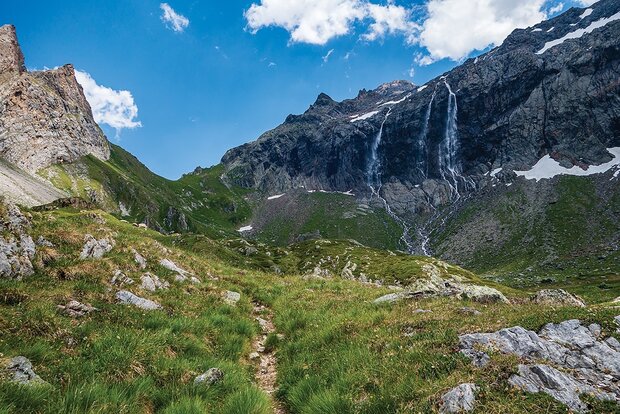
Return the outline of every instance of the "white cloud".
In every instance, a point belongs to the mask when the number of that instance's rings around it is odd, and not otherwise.
[[[564,10],[565,6],[566,5],[562,2],[561,2],[556,5],[549,8],[548,13],[550,15],[554,15]]]
[[[586,6],[590,6],[599,1],[600,0],[576,0],[576,3],[581,6],[588,7]]]
[[[469,0],[465,2],[461,0],[430,0],[427,4],[428,18],[423,24],[419,42],[421,46],[426,47],[430,55],[430,60],[434,61],[446,58],[461,60],[475,50],[482,50],[490,46],[499,45],[516,28],[522,28],[530,26],[544,20],[547,16],[543,10],[546,0]]]
[[[407,39],[408,43],[413,43],[415,40],[415,34],[420,27],[411,20],[411,11],[400,6],[394,5],[393,0],[390,0],[387,6],[378,5],[370,3],[367,6],[368,16],[374,22],[370,24],[369,32],[362,37],[370,42],[383,37],[387,34],[403,34]]]
[[[409,19],[410,12],[402,6],[398,6],[391,0],[385,6],[372,3],[368,0],[260,0],[260,3],[253,3],[245,13],[249,29],[254,33],[263,28],[272,26],[281,27],[290,32],[291,42],[323,45],[333,38],[348,34],[352,31],[355,22],[369,21],[369,31],[362,37],[367,40],[375,40],[387,34],[403,34],[408,38],[413,37],[412,30],[415,26]]]
[[[189,19],[182,15],[177,13],[168,3],[161,3],[160,8],[163,12],[161,18],[170,28],[176,32],[182,32],[188,27],[189,23]]]
[[[322,57],[323,62],[326,63],[329,61],[330,56],[334,53],[334,49],[332,49],[328,51],[326,55]]]
[[[116,130],[118,134],[121,130],[126,128],[131,129],[142,126],[140,122],[136,119],[138,115],[138,108],[134,101],[132,94],[125,90],[117,91],[107,87],[99,85],[96,82],[88,73],[76,70],[75,72],[76,78],[82,87],[86,98],[92,109],[94,118],[97,123],[108,125]]]

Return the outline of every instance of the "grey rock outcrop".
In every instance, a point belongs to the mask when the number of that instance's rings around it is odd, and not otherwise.
[[[545,289],[547,290],[542,290],[533,295],[530,299],[534,303],[546,305],[567,306],[586,307],[585,302],[581,298],[562,289]]]
[[[150,273],[146,273],[141,276],[141,288],[148,291],[153,292],[160,290],[167,290],[170,286],[169,282],[161,280],[158,276]]]
[[[132,249],[132,253],[134,254],[134,260],[141,270],[142,270],[146,269],[147,263],[146,259],[136,250],[134,249]]]
[[[580,394],[590,394],[601,400],[608,400],[612,401],[615,399],[613,395],[599,390],[592,386],[548,365],[537,364],[535,365],[519,365],[518,369],[518,373],[509,378],[509,383],[517,388],[530,393],[545,393],[569,407],[572,411],[582,413],[587,411],[588,407],[580,398]]]
[[[15,29],[11,24],[0,27],[0,157],[29,172],[33,172],[56,163],[71,162],[89,154],[106,161],[110,155],[109,144],[103,133],[94,120],[91,109],[76,78],[73,66],[67,65],[57,69],[30,73],[25,70],[23,56],[17,40]]]
[[[106,238],[98,240],[91,235],[86,233],[85,238],[85,244],[80,255],[80,259],[84,260],[87,259],[100,259],[107,253],[111,251],[114,245],[114,241]]]
[[[120,287],[126,285],[130,285],[134,284],[134,281],[126,275],[120,270],[116,270],[110,282],[112,285]]]
[[[159,304],[151,300],[140,297],[126,290],[118,291],[115,296],[118,301],[123,304],[132,305],[144,310],[157,310],[163,307]]]
[[[74,300],[72,300],[65,305],[59,305],[58,309],[62,311],[69,316],[75,318],[81,317],[98,310],[98,309],[88,304],[84,304]]]
[[[226,291],[223,296],[224,302],[229,305],[234,306],[238,303],[241,298],[241,294],[237,292],[231,291]]]
[[[483,351],[486,349],[516,356],[530,362],[544,361],[562,369],[562,372],[542,365],[523,366],[519,370],[519,374],[511,378],[512,383],[527,391],[547,393],[575,410],[583,410],[584,406],[578,398],[579,390],[593,394],[597,398],[620,401],[620,344],[613,338],[601,339],[601,326],[594,324],[585,327],[577,320],[571,320],[556,324],[547,324],[537,333],[518,326],[491,333],[466,334],[459,337],[461,352],[472,359],[476,366],[485,366],[491,358]]]
[[[466,383],[458,386],[447,392],[441,397],[440,408],[440,412],[441,414],[469,412],[475,408],[475,397],[479,387],[472,383]]]
[[[216,384],[222,381],[224,377],[224,372],[217,368],[211,368],[204,373],[196,377],[194,381],[194,385],[206,385],[208,386]]]
[[[385,295],[375,300],[374,303],[392,303],[407,299],[416,299],[447,296],[464,300],[466,299],[482,303],[510,303],[508,299],[499,290],[489,287],[470,284],[465,282],[459,277],[453,276],[449,279],[445,279],[438,275],[440,274],[435,265],[428,264],[421,267],[428,277],[416,280],[413,284],[398,292]]]
[[[0,278],[16,279],[20,280],[33,274],[34,270],[32,262],[36,253],[36,246],[31,236],[27,233],[30,228],[30,224],[28,220],[21,212],[18,207],[12,204],[0,205],[0,207],[4,207],[4,213],[0,219]]]
[[[34,386],[48,385],[48,383],[39,377],[34,371],[30,360],[22,356],[18,356],[11,359],[5,367],[5,369],[12,377],[12,381],[21,385]]]

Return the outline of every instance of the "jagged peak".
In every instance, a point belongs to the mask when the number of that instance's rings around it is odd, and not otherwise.
[[[336,102],[330,97],[330,96],[324,93],[320,93],[317,98],[314,104],[314,106],[322,106],[331,104]]]
[[[20,74],[26,71],[23,54],[20,47],[17,39],[16,30],[13,25],[5,25],[0,27],[0,75],[4,75],[8,73],[15,73]]]

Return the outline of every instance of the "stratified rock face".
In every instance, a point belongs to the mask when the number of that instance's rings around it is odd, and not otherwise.
[[[14,26],[8,25],[0,28],[0,72],[1,76],[9,76],[17,74],[18,75],[26,71],[24,61],[24,57],[18,44]]]
[[[287,117],[284,124],[266,133],[256,141],[229,151],[222,160],[227,170],[225,178],[242,185],[262,189],[274,194],[298,187],[336,191],[354,190],[355,194],[369,194],[372,184],[397,212],[431,212],[434,207],[450,203],[477,189],[491,171],[503,168],[503,173],[528,170],[544,156],[549,155],[564,167],[586,167],[611,161],[612,156],[606,149],[620,146],[620,85],[618,81],[620,62],[620,20],[613,20],[576,39],[571,39],[543,51],[546,45],[620,12],[620,4],[615,0],[602,0],[592,6],[592,13],[584,16],[583,9],[572,9],[562,15],[531,28],[515,30],[501,46],[418,88],[406,82],[388,83],[373,91],[362,91],[357,98],[338,103],[323,93],[303,115]]]
[[[53,164],[71,162],[83,156],[91,154],[106,161],[110,155],[109,145],[102,131],[93,119],[92,112],[81,87],[76,80],[73,66],[68,65],[53,70],[29,73],[24,69],[23,56],[18,44],[14,26],[7,25],[0,27],[0,157],[27,171],[33,172]]]

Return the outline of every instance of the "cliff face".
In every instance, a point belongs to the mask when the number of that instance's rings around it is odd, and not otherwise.
[[[501,46],[418,88],[403,83],[387,84],[372,92],[362,91],[357,98],[339,103],[322,94],[304,115],[288,117],[285,123],[260,137],[257,141],[229,151],[222,160],[227,169],[227,178],[242,185],[272,192],[282,192],[295,187],[341,191],[355,190],[359,194],[369,195],[373,186],[402,213],[415,211],[429,213],[439,206],[445,206],[479,189],[491,171],[502,168],[502,174],[514,175],[512,171],[527,170],[547,154],[564,166],[585,168],[610,161],[612,157],[607,148],[620,146],[620,11],[620,3],[614,0],[601,0],[586,14],[583,9],[572,9],[562,15],[531,28],[514,31]]]
[[[0,27],[0,157],[31,173],[54,164],[71,162],[90,154],[105,161],[111,156],[108,141],[93,118],[91,109],[84,96],[83,90],[76,80],[73,66],[67,65],[57,69],[31,73],[26,71],[23,56],[18,43],[14,26],[7,25]]]

